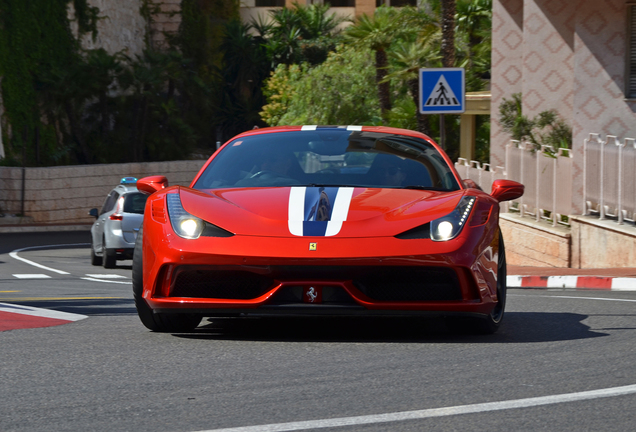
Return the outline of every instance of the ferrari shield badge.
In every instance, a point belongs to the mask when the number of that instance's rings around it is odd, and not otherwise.
[[[309,245],[309,250],[312,251],[316,251],[317,249],[317,243],[313,242],[310,242]]]

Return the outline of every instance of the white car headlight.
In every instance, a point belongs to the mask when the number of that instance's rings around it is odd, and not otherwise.
[[[468,218],[475,202],[476,198],[472,196],[463,196],[453,212],[441,218],[435,220],[431,222],[430,236],[433,241],[446,241],[454,238],[460,233]]]
[[[200,237],[205,227],[205,223],[200,219],[186,212],[183,207],[178,193],[166,195],[168,212],[172,227],[176,234],[187,239],[196,239]]]

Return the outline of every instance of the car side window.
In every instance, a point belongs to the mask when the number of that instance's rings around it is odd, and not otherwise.
[[[144,212],[145,205],[148,195],[141,193],[136,193],[135,192],[126,194],[124,204],[124,212],[127,213],[143,214]]]
[[[119,197],[119,193],[113,190],[108,196],[105,201],[101,209],[100,214],[100,215],[110,211],[113,209]]]

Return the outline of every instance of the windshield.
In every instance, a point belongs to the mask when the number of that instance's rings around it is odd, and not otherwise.
[[[339,186],[397,188],[415,188],[450,191],[460,188],[449,166],[433,145],[422,139],[402,135],[372,132],[350,131],[343,128],[326,128],[313,131],[289,131],[248,136],[232,141],[215,157],[195,184],[195,189],[206,189],[250,187],[297,186]]]

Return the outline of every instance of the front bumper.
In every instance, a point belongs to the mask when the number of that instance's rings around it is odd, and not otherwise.
[[[303,316],[310,315],[486,315],[496,306],[497,240],[492,233],[471,233],[467,230],[466,234],[448,242],[434,243],[429,240],[402,240],[394,238],[288,238],[246,237],[183,239],[169,232],[144,237],[144,297],[151,309],[158,313],[196,313],[208,316],[232,316],[238,314]],[[317,250],[310,251],[309,243],[318,243]]]

